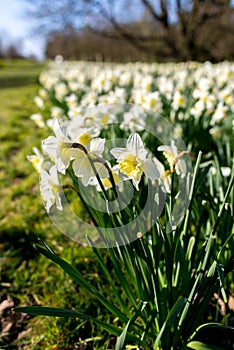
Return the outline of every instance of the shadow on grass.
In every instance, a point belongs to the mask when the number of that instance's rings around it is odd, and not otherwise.
[[[20,87],[37,83],[37,78],[36,80],[35,76],[28,76],[28,77],[24,75],[21,75],[13,77],[1,77],[0,80],[0,90],[3,89],[11,88],[16,87]]]
[[[5,61],[3,66],[0,70],[0,90],[11,88],[15,88],[22,87],[34,84],[38,84],[38,77],[41,71],[45,66],[45,62],[36,62],[25,60],[18,60],[13,61]]]

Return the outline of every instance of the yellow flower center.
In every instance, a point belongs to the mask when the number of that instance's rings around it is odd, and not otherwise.
[[[35,169],[39,172],[40,172],[40,168],[41,158],[39,157],[35,157],[31,159],[31,162]]]
[[[163,152],[163,153],[169,164],[172,172],[173,170],[174,172],[174,163],[175,157],[173,153],[171,152],[165,152],[167,151]]]
[[[178,101],[177,102],[179,106],[184,106],[185,104],[185,98],[183,96],[179,96]]]
[[[78,142],[83,145],[88,145],[89,143],[92,139],[90,135],[91,134],[85,133],[84,133],[78,138]]]
[[[54,195],[55,195],[59,192],[60,188],[60,186],[55,184],[52,184],[51,188]]]
[[[131,178],[137,181],[140,181],[141,177],[143,172],[141,168],[141,164],[142,164],[138,157],[132,155],[128,155],[124,160],[119,163],[119,167],[121,172]]]
[[[108,123],[109,119],[109,114],[104,114],[100,120],[100,124],[103,125],[107,123]]]
[[[152,98],[150,98],[148,102],[148,106],[152,108],[156,106],[156,100]]]
[[[113,188],[112,187],[112,186],[111,182],[109,178],[106,178],[101,180],[103,184],[103,186],[107,189]],[[118,175],[114,173],[112,173],[113,177],[114,183],[117,184],[119,183],[120,179]]]
[[[166,170],[165,172],[164,170],[164,178],[167,178],[171,173],[171,171],[170,170]]]

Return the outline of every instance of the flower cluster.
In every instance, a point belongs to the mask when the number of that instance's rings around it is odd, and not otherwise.
[[[52,63],[40,77],[42,88],[34,101],[44,114],[47,97],[53,100],[55,105],[51,106],[51,117],[63,119],[67,116],[71,118],[82,113],[84,109],[100,104],[127,103],[134,103],[146,109],[155,111],[170,119],[174,124],[178,121],[191,119],[198,123],[200,121],[210,125],[209,131],[212,135],[217,134],[216,127],[232,127],[231,123],[234,110],[234,65],[228,62],[213,65],[208,62],[201,64],[195,62],[175,64],[147,64],[143,63],[115,64],[99,64],[82,62],[66,63]],[[139,119],[135,110],[135,113],[125,115],[122,127],[127,125],[131,128],[140,130],[145,128],[145,121],[143,117]],[[99,122],[105,124],[112,115],[108,115]],[[42,122],[38,116],[33,119],[42,126]],[[90,125],[94,116],[90,116],[89,121]]]
[[[40,76],[41,89],[34,100],[41,112],[31,116],[38,126],[54,132],[42,142],[42,152],[34,148],[35,155],[27,157],[41,174],[41,191],[48,213],[55,204],[60,211],[63,203],[59,200],[59,191],[64,188],[64,179],[60,184],[58,175],[64,176],[69,175],[76,190],[79,190],[79,184],[86,187],[92,186],[103,193],[108,190],[124,192],[125,181],[130,180],[136,191],[143,193],[147,182],[158,183],[165,194],[171,192],[172,175],[182,178],[187,174],[186,155],[190,153],[178,141],[182,134],[190,149],[199,142],[199,133],[191,134],[193,129],[187,129],[189,119],[194,126],[201,125],[209,137],[220,137],[224,128],[232,132],[233,128],[232,116],[234,109],[234,66],[226,62],[215,65],[194,63],[168,64],[107,64],[103,65],[83,62],[63,63],[54,62]],[[173,123],[173,134],[155,140],[146,130],[157,130],[157,136],[166,132],[157,121],[157,114]],[[110,140],[125,140],[124,144],[119,144]]]
[[[90,138],[90,142],[83,144],[79,141],[86,137],[81,138],[78,128],[76,137],[69,132],[70,128],[63,125],[59,125],[57,118],[53,123],[54,136],[50,136],[42,141],[42,148],[43,154],[35,147],[33,148],[35,155],[28,156],[29,159],[40,174],[40,186],[41,194],[45,202],[46,210],[49,212],[54,203],[60,211],[62,208],[61,199],[58,192],[63,189],[65,185],[61,185],[59,179],[59,174],[64,175],[72,170],[72,176],[77,178],[77,186],[79,178],[83,186],[95,186],[97,190],[113,188],[117,187],[122,192],[123,181],[131,180],[134,187],[138,192],[140,183],[144,186],[143,177],[152,181],[158,181],[164,184],[165,191],[171,192],[168,186],[168,180],[171,174],[174,170],[172,164],[174,161],[176,173],[180,175],[186,174],[186,165],[184,160],[178,159],[178,151],[173,140],[170,146],[159,146],[157,151],[162,151],[168,161],[169,170],[167,171],[161,161],[147,151],[140,135],[136,132],[131,134],[126,141],[126,147],[115,147],[108,150],[110,155],[112,155],[116,161],[113,165],[103,157],[103,152],[107,153],[105,149],[105,138],[98,137]]]
[[[57,227],[65,234],[83,246],[87,244],[92,247],[99,263],[100,272],[111,287],[110,297],[100,281],[95,281],[95,285],[86,280],[86,276],[53,252],[45,242],[37,247],[39,251],[56,264],[86,291],[95,296],[107,313],[107,321],[72,310],[40,307],[19,308],[18,311],[36,314],[73,317],[97,321],[98,325],[118,336],[116,348],[172,349],[191,348],[197,344],[206,345],[198,339],[207,328],[215,330],[209,333],[224,333],[221,324],[215,323],[222,316],[226,319],[228,315],[213,308],[212,295],[223,305],[228,301],[226,291],[232,284],[230,261],[234,260],[233,225],[233,157],[234,65],[226,62],[215,65],[209,63],[155,64],[101,64],[81,62],[68,63],[58,60],[39,76],[42,87],[35,101],[41,112],[30,116],[45,134],[40,150],[35,147],[28,159],[40,174],[40,188],[47,212]],[[232,328],[225,325],[225,337],[230,339],[226,348],[230,348],[233,337]],[[211,313],[216,315],[213,323],[200,325]],[[97,251],[97,247],[110,248],[108,257]],[[197,158],[193,170],[190,160]]]

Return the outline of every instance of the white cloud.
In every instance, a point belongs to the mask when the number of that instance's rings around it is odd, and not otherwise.
[[[9,2],[0,0],[0,38],[3,45],[7,45],[12,42],[19,45],[20,49],[23,54],[28,56],[33,55],[39,59],[43,59],[44,42],[43,38],[38,38],[30,35],[30,29],[32,25],[32,21],[31,21],[24,16],[26,8],[26,3],[21,0],[12,0]]]

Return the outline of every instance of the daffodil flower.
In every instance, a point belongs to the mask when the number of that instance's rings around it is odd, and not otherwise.
[[[52,160],[56,164],[57,170],[63,174],[65,174],[65,172],[69,165],[72,158],[71,140],[67,138],[66,131],[64,128],[60,126],[59,122],[56,118],[53,123],[53,128],[55,135],[56,136],[50,136],[46,139],[42,141],[42,148],[44,153],[48,155],[49,155]]]
[[[35,154],[33,155],[31,155],[27,156],[27,160],[29,160],[37,171],[39,174],[41,171],[42,165],[44,161],[44,157],[38,149],[37,147],[33,147],[33,150]]]
[[[73,151],[74,161],[73,159],[72,167],[76,176],[81,178],[82,184],[85,186],[87,186],[94,183],[96,179],[98,174],[99,177],[104,179],[108,177],[109,175],[108,171],[101,160],[99,163],[98,158],[101,159],[103,151],[104,151],[105,139],[95,138],[90,143],[85,149],[79,148],[74,148]]]
[[[34,121],[36,125],[40,128],[44,128],[46,126],[44,120],[43,121],[43,116],[39,113],[34,113],[36,114],[32,114],[30,117],[30,119]]]
[[[68,137],[74,141],[72,142],[77,142],[85,146],[87,146],[93,138],[99,136],[100,132],[99,128],[97,127],[86,127],[84,124],[84,118],[80,117],[81,118],[75,118],[68,123],[67,128],[67,133]]]
[[[175,169],[177,171],[175,172],[179,175],[180,175],[184,176],[186,172],[186,162],[182,159],[181,158],[183,154],[188,153],[187,151],[179,152],[178,151],[177,147],[175,144],[174,140],[172,140],[170,146],[167,145],[163,145],[158,147],[158,151],[162,151],[170,166],[171,173],[172,171],[173,173]]]
[[[63,208],[59,192],[60,190],[60,186],[58,177],[58,173],[55,165],[53,165],[49,170],[48,172],[44,170],[41,170],[40,179],[40,189],[41,195],[45,204],[45,208],[48,213],[53,205],[56,204],[56,206],[59,210],[63,210]]]
[[[153,160],[156,165],[159,172],[160,173],[160,177],[158,179],[159,184],[163,192],[165,192],[170,193],[171,191],[171,176],[170,178],[171,173],[170,171],[165,169],[164,165],[155,157],[154,156]]]
[[[154,180],[160,177],[160,173],[158,168],[152,159],[146,157],[148,152],[145,148],[140,136],[136,132],[130,135],[127,141],[126,148],[113,148],[110,152],[117,160],[120,172],[126,176],[126,179],[131,179],[136,189],[139,190],[139,185],[143,172],[149,179]]]
[[[123,117],[123,121],[120,125],[120,128],[125,130],[129,130],[132,132],[137,131],[141,131],[145,129],[146,125],[145,117],[146,119],[146,113],[144,113],[141,111],[143,110],[138,107],[134,105],[131,109],[130,111],[124,113]]]

